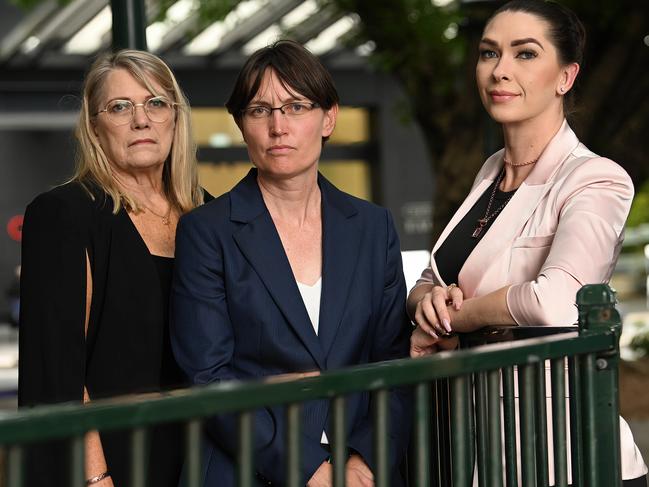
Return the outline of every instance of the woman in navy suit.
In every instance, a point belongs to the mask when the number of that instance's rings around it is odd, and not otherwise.
[[[226,106],[243,134],[254,169],[228,193],[182,218],[178,226],[174,283],[172,289],[172,342],[177,360],[193,384],[206,384],[234,379],[257,380],[279,374],[300,375],[408,356],[410,327],[405,310],[405,288],[398,237],[389,211],[339,191],[317,172],[322,146],[335,128],[339,99],[331,77],[317,58],[297,43],[282,40],[253,54],[241,71]],[[332,485],[332,466],[328,462],[329,402],[312,400],[303,407],[302,476],[308,486]],[[348,485],[373,485],[372,432],[369,395],[359,393],[347,399],[349,457],[346,467]],[[283,484],[285,480],[285,419],[281,408],[266,408],[256,413],[255,457],[257,478],[263,483]],[[233,457],[236,447],[236,424],[232,417],[214,417],[207,421],[204,486],[233,485],[234,479]],[[392,485],[402,485],[397,468],[406,449],[410,421],[407,396],[395,390],[391,400]]]

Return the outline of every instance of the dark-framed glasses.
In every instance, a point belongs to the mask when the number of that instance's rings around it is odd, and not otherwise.
[[[250,106],[242,110],[242,113],[245,119],[252,121],[261,121],[269,119],[272,115],[273,111],[278,110],[284,115],[291,118],[298,118],[309,113],[314,109],[320,106],[318,103],[302,101],[287,103],[278,107],[273,107],[262,105]]]
[[[105,113],[108,119],[116,125],[125,125],[131,122],[135,114],[135,107],[142,106],[148,118],[153,122],[161,123],[169,120],[174,112],[175,108],[178,104],[170,101],[165,96],[157,96],[149,99],[142,103],[134,103],[129,100],[114,99],[109,102],[104,109],[97,112],[96,115]]]

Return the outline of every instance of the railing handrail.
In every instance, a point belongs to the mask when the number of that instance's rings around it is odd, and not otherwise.
[[[161,422],[186,420],[192,418],[299,402],[320,398],[328,398],[363,391],[397,387],[467,374],[523,364],[536,363],[543,360],[610,350],[615,352],[617,344],[616,330],[611,329],[583,330],[542,337],[485,345],[470,349],[440,353],[417,359],[404,359],[346,368],[324,373],[320,376],[279,383],[234,381],[155,394],[133,395],[95,401],[89,405],[73,404],[60,404],[24,409],[0,416],[0,444],[24,443],[78,435],[94,429],[103,430],[127,429]]]

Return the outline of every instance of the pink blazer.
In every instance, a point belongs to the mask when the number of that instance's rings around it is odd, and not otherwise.
[[[608,282],[618,257],[623,237],[624,225],[633,199],[633,185],[627,173],[616,163],[593,153],[580,142],[565,120],[563,125],[550,142],[533,169],[468,258],[460,271],[458,284],[467,298],[481,296],[511,284],[507,297],[507,305],[512,316],[519,325],[568,325],[577,322],[575,299],[578,289],[584,284]],[[487,159],[478,174],[468,196],[451,219],[433,248],[430,265],[422,274],[415,287],[424,283],[447,285],[440,277],[434,255],[452,230],[501,171],[504,150],[500,150]]]

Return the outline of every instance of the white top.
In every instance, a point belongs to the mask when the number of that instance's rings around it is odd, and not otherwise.
[[[311,286],[307,285],[298,281],[296,281],[300,293],[316,335],[318,334],[319,326],[319,318],[321,295],[321,287],[322,279],[321,277]],[[328,444],[328,438],[323,430],[321,438],[321,443]]]
[[[307,285],[298,281],[296,281],[303,301],[316,335],[318,334],[319,326],[319,317],[321,294],[321,287],[322,279],[321,277],[311,286]]]

